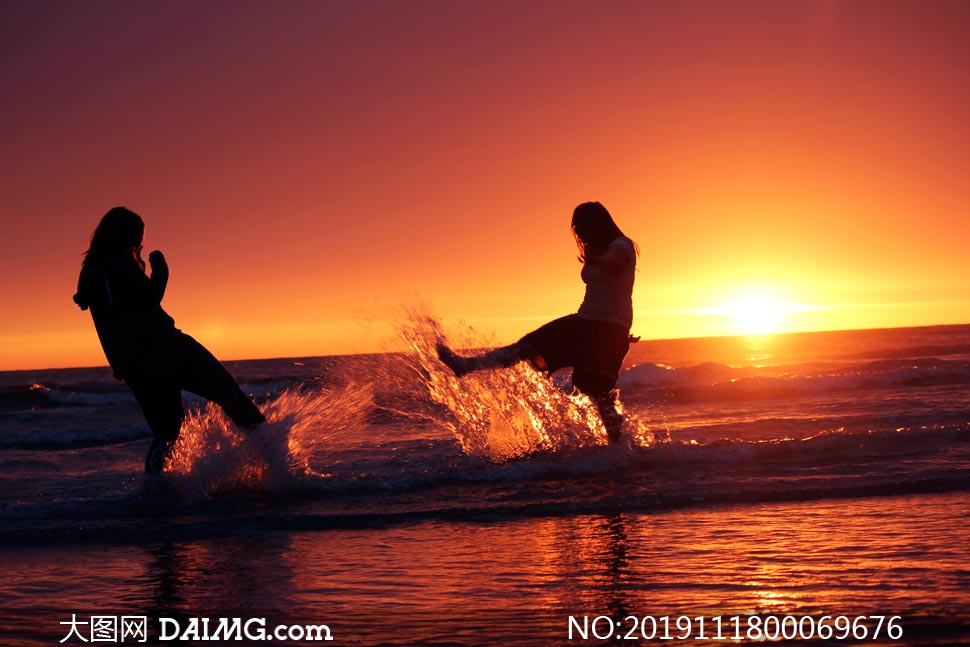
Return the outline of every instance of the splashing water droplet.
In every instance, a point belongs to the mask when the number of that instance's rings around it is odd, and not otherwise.
[[[301,488],[308,480],[317,482],[329,476],[318,467],[338,444],[356,440],[349,432],[361,430],[371,406],[371,389],[352,384],[336,391],[316,391],[298,388],[286,389],[261,405],[267,421],[250,431],[239,430],[232,425],[219,407],[211,403],[187,415],[179,437],[166,464],[165,475],[176,482],[187,497],[202,498],[235,490],[256,490],[276,492]]]
[[[508,368],[471,373],[459,379],[437,358],[436,344],[445,339],[440,323],[429,313],[411,310],[401,330],[413,361],[418,368],[432,400],[448,409],[447,420],[440,421],[451,430],[466,455],[496,462],[501,462],[540,452],[609,444],[606,430],[593,402],[583,394],[558,388],[553,382],[524,362]],[[653,442],[653,436],[637,419],[626,416],[625,428],[632,444],[644,445]],[[456,347],[481,348],[488,345],[470,329],[449,336]]]

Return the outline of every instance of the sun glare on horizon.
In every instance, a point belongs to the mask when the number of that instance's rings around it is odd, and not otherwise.
[[[796,310],[794,306],[778,298],[764,295],[752,295],[737,298],[724,305],[720,312],[732,317],[737,334],[752,336],[775,334],[783,331],[785,315]]]
[[[770,335],[791,332],[793,328],[803,327],[803,321],[795,322],[789,315],[804,313],[819,310],[818,306],[797,304],[778,297],[768,291],[746,291],[728,296],[718,305],[682,311],[685,315],[709,317],[708,328],[704,334],[711,336],[731,335],[754,336]]]
[[[739,333],[752,336],[776,333],[780,331],[783,316],[787,309],[785,303],[772,297],[757,296],[738,298],[727,305],[727,311],[733,318]]]

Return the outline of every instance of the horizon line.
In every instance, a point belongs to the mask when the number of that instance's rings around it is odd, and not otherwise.
[[[970,322],[904,326],[886,326],[851,328],[787,331],[752,335],[744,334],[702,336],[669,337],[645,339],[641,337],[640,342],[663,342],[674,341],[764,338],[787,336],[857,332],[871,332],[895,330],[906,330],[970,326]],[[322,355],[302,355],[267,357],[256,357],[220,359],[221,362],[248,362],[297,360],[405,354],[405,350],[391,350],[387,351],[367,351]],[[0,374],[11,373],[22,373],[34,371],[60,371],[106,369],[111,370],[106,362],[105,364],[82,366],[45,367],[16,368],[0,370]]]

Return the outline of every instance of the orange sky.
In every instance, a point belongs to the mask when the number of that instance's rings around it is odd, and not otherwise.
[[[970,222],[966,207],[970,193],[970,2],[441,2],[8,2],[0,5],[0,147],[0,207],[4,231],[0,256],[0,370],[105,364],[89,317],[71,304],[82,252],[98,219],[110,206],[127,205],[147,220],[146,248],[165,251],[173,274],[164,304],[180,326],[226,360],[387,350],[402,306],[422,302],[448,323],[464,319],[508,342],[545,320],[576,310],[583,290],[568,221],[575,204],[600,199],[642,250],[634,297],[636,333],[653,338],[736,333],[735,323],[717,307],[748,294],[767,294],[795,306],[780,322],[787,331],[970,322]]]

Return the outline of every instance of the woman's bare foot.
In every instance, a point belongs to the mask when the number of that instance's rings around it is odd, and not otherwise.
[[[457,377],[461,377],[472,371],[471,362],[468,358],[461,357],[457,355],[443,343],[439,342],[436,346],[437,353],[440,360],[452,370]]]

